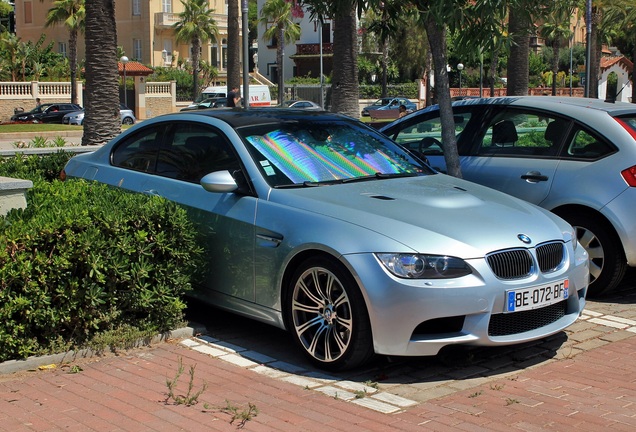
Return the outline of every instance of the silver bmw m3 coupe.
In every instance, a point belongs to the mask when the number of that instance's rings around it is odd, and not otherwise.
[[[139,123],[93,153],[74,156],[65,167],[66,175],[105,183],[118,188],[165,197],[185,207],[201,233],[208,256],[205,281],[194,295],[211,305],[287,329],[310,360],[324,369],[339,370],[360,366],[373,355],[417,356],[434,355],[444,346],[456,344],[491,346],[519,343],[540,338],[562,331],[576,320],[584,307],[589,274],[587,251],[578,244],[572,227],[554,214],[501,192],[439,173],[383,135],[356,120],[335,114],[281,109],[195,110],[158,117]]]

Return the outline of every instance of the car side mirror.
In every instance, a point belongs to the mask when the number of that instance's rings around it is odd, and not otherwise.
[[[217,171],[206,175],[201,178],[200,183],[205,190],[209,192],[220,193],[227,193],[237,191],[238,186],[234,178],[230,172],[226,170],[222,171]]]

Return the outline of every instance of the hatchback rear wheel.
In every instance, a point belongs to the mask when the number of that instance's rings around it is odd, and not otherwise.
[[[586,212],[573,212],[562,215],[576,230],[577,239],[589,254],[590,280],[588,291],[588,296],[596,296],[613,290],[621,281],[627,269],[627,262],[620,242],[616,235],[606,222],[596,215]]]
[[[309,258],[296,270],[289,286],[286,304],[287,322],[295,341],[316,366],[333,371],[354,368],[369,360],[373,353],[372,335],[368,315],[363,298],[356,282],[346,269],[339,263],[326,257]]]

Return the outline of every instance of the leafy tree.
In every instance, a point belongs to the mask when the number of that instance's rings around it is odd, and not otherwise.
[[[7,32],[9,31],[9,22],[10,16],[13,11],[13,7],[8,2],[0,1],[0,33]]]
[[[624,52],[631,52],[631,60],[633,66],[636,62],[636,5],[628,2],[628,4],[612,4],[607,10],[607,18],[609,22],[613,22],[618,27],[618,34],[615,41],[621,47]],[[635,68],[632,66],[631,77],[632,83],[632,103],[636,103],[636,95]]]
[[[277,41],[277,57],[278,79],[278,104],[284,103],[284,48],[285,44],[292,43],[299,39],[301,34],[301,29],[299,24],[293,21],[292,10],[291,4],[286,0],[267,0],[263,6],[260,12],[261,17],[259,21],[266,29],[263,35],[263,40],[267,41],[275,38]]]
[[[121,119],[119,109],[117,39],[115,12],[115,0],[92,0],[85,3],[85,24],[86,58],[85,66],[87,91],[84,98],[86,111],[84,122],[84,131],[82,139],[82,145],[89,145],[104,144],[121,132]]]
[[[212,17],[214,10],[210,9],[208,0],[180,0],[185,10],[178,15],[179,21],[174,24],[175,36],[178,43],[186,42],[191,44],[192,54],[193,100],[197,100],[199,92],[198,80],[199,70],[199,63],[201,48],[203,44],[209,41],[218,39],[218,28],[216,22]]]
[[[47,12],[45,23],[45,27],[50,27],[58,24],[62,24],[69,30],[69,53],[70,71],[71,93],[71,103],[78,103],[78,98],[76,86],[77,76],[77,48],[78,34],[83,32],[85,13],[84,0],[58,0],[53,2],[53,7]]]
[[[19,47],[24,44],[16,35],[6,32],[2,34],[2,39],[0,40],[0,44],[3,54],[1,58],[3,62],[2,70],[9,71],[12,81],[17,81],[19,69],[18,59],[22,51]]]

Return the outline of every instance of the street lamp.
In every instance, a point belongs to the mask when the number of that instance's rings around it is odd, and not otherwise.
[[[127,100],[126,81],[127,77],[126,76],[126,65],[129,60],[130,59],[126,56],[121,56],[120,60],[123,65],[123,84],[124,100],[124,104],[127,108]]]
[[[461,63],[460,62],[457,66],[457,68],[459,72],[459,96],[461,96],[462,90],[462,70],[464,69],[464,65]]]

